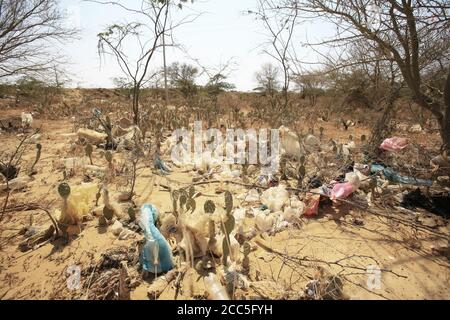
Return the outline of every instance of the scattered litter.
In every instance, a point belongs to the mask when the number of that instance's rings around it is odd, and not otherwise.
[[[306,197],[305,198],[305,205],[304,214],[302,214],[306,217],[314,217],[318,215],[318,210],[320,201],[320,197],[321,189],[314,189],[310,191],[315,193],[307,193]]]
[[[33,121],[33,117],[31,113],[22,112],[21,114],[22,126],[25,127],[30,127],[32,125]]]
[[[139,224],[144,233],[145,239],[145,243],[142,249],[141,256],[141,264],[144,270],[153,273],[159,273],[168,271],[172,269],[174,265],[170,247],[167,241],[157,228],[155,225],[158,215],[157,209],[152,204],[144,204],[141,209],[141,216],[139,222]]]
[[[289,200],[289,193],[284,186],[280,185],[279,186],[270,188],[270,189],[264,191],[261,196],[261,202],[266,205],[267,205],[271,212],[274,212],[281,211],[286,202]]]
[[[254,213],[256,228],[262,232],[267,232],[271,231],[276,222],[276,218],[272,213],[271,215],[270,210],[266,210],[256,209],[252,208]]]
[[[0,185],[0,192],[4,192],[5,191],[9,188],[10,191],[16,190],[20,190],[26,188],[29,184],[29,183],[33,181],[33,178],[28,176],[22,176],[24,177],[20,177],[10,180],[8,184],[6,182],[1,184]]]
[[[434,181],[422,179],[405,176],[400,175],[391,168],[387,168],[381,165],[377,164],[373,164],[371,167],[371,172],[374,173],[382,172],[386,179],[392,182],[404,184],[406,184],[424,186],[432,186]]]
[[[205,286],[207,292],[210,299],[213,300],[229,300],[228,294],[227,293],[225,287],[223,287],[218,279],[215,274],[211,273],[210,272],[208,276],[204,278]]]
[[[108,137],[106,133],[101,133],[93,130],[82,128],[80,128],[77,132],[77,134],[80,139],[82,138],[90,142],[91,144],[98,145],[102,143],[105,143],[107,138]]]
[[[384,140],[380,146],[380,148],[386,151],[388,151],[397,152],[402,150],[407,147],[409,143],[408,140],[409,139],[397,137],[392,137],[394,138],[389,138]]]
[[[112,234],[118,237],[123,230],[124,229],[122,223],[118,220],[117,219],[111,227],[111,230]]]
[[[419,133],[423,131],[423,129],[421,125],[420,124],[416,124],[416,125],[411,126],[408,131],[412,133]]]
[[[246,195],[244,201],[251,203],[252,202],[256,202],[260,201],[260,197],[259,193],[257,189],[251,189]]]
[[[360,181],[358,175],[354,173],[347,173],[346,176],[346,181],[348,182],[335,184],[332,189],[331,192],[330,196],[331,200],[345,199],[355,192],[359,187],[360,185]]]

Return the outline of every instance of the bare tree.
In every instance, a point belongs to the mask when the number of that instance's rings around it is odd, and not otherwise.
[[[284,111],[288,108],[289,100],[288,90],[290,86],[293,66],[291,57],[292,57],[291,51],[294,32],[295,27],[298,23],[298,11],[295,6],[282,11],[278,9],[276,1],[270,0],[258,0],[256,9],[247,11],[249,14],[253,14],[256,18],[262,21],[264,28],[267,32],[268,39],[264,46],[263,52],[274,58],[281,67],[282,75],[282,102],[278,108],[278,117],[281,117]]]
[[[272,64],[268,63],[262,66],[261,70],[256,73],[255,77],[259,87],[254,90],[262,91],[270,95],[271,95],[279,90],[279,69]]]
[[[76,30],[71,29],[64,26],[64,16],[58,8],[57,0],[4,0],[0,2],[0,78],[11,76],[24,75],[39,75],[53,69],[55,65],[61,62],[61,57],[50,49],[54,41],[66,41],[76,35]]]
[[[432,113],[439,124],[444,149],[450,150],[450,105],[445,98],[449,95],[446,84],[450,75],[449,65],[450,55],[450,33],[448,13],[450,7],[447,0],[395,0],[379,1],[301,0],[281,0],[276,2],[279,14],[289,14],[293,10],[304,19],[318,19],[325,20],[335,25],[337,32],[332,39],[314,45],[329,45],[343,53],[356,41],[365,41],[366,45],[372,49],[367,52],[366,60],[374,58],[381,59],[395,63],[402,78],[411,92],[414,100],[418,105]],[[435,88],[424,80],[433,79],[434,75],[441,75],[441,88]],[[361,62],[342,58],[341,65],[357,64]]]
[[[172,31],[177,27],[185,23],[192,22],[197,16],[189,16],[184,18],[176,23],[171,20],[171,11],[173,7],[177,8],[181,8],[181,2],[187,2],[187,0],[176,1],[174,0],[141,0],[140,5],[136,8],[129,7],[118,1],[100,2],[102,1],[90,1],[92,2],[118,6],[128,13],[138,17],[137,21],[120,24],[114,24],[110,26],[103,32],[98,34],[98,48],[99,54],[109,54],[113,55],[122,71],[131,81],[133,85],[133,102],[132,106],[134,115],[134,123],[139,125],[139,107],[140,89],[153,78],[150,74],[150,63],[153,59],[158,49],[164,46],[173,46]],[[133,60],[133,44],[138,44],[139,48],[137,56]],[[172,43],[163,43],[162,39],[166,34],[172,38]]]

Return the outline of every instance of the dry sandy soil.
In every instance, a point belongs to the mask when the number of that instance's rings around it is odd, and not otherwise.
[[[296,299],[301,298],[308,281],[321,278],[320,270],[339,275],[343,283],[344,298],[353,299],[450,299],[450,271],[448,258],[436,253],[432,248],[448,245],[449,227],[445,220],[431,230],[411,227],[400,222],[347,204],[321,206],[319,216],[312,219],[302,218],[299,224],[272,235],[259,235],[250,241],[251,248],[248,280],[256,284],[245,290],[236,290],[237,299],[283,298]],[[43,227],[51,225],[48,216],[43,210],[25,210],[7,213],[0,225],[0,299],[85,299],[102,298],[93,286],[86,285],[94,275],[99,276],[93,268],[102,258],[102,254],[111,248],[134,249],[138,240],[143,236],[137,233],[133,239],[120,240],[110,232],[110,228],[101,228],[94,213],[85,219],[81,233],[68,242],[63,239],[50,240],[22,253],[18,246],[25,238],[18,233],[23,227],[28,225],[32,214],[34,226]],[[33,127],[42,127],[42,156],[36,167],[37,173],[25,189],[11,194],[9,205],[35,203],[48,205],[52,214],[62,205],[56,188],[63,180],[62,170],[55,167],[53,162],[72,155],[70,147],[76,138],[65,135],[73,133],[73,124],[68,120],[38,120],[33,123]],[[169,193],[164,186],[181,187],[189,185],[192,181],[192,171],[174,167],[174,171],[167,176],[156,176],[147,168],[140,171],[134,201],[139,206],[145,203],[152,203],[163,213],[171,211],[172,206]],[[202,271],[191,268],[165,288],[158,299],[207,299]],[[195,190],[202,194],[197,198],[197,211],[207,198],[223,204],[223,196],[219,191],[228,190],[235,196],[245,193],[249,188],[224,182],[198,185]],[[133,264],[129,263],[130,275],[131,299],[149,299],[147,292],[153,280],[153,276],[142,277]],[[324,123],[327,138],[332,136],[343,141],[351,134],[356,137],[369,132],[369,128],[357,126],[344,131],[329,123]],[[67,270],[72,264],[80,267],[83,286],[79,289],[71,290],[67,287]],[[366,267],[377,264],[381,270],[381,286],[377,288],[368,288]],[[18,138],[15,134],[1,133],[0,138],[2,151],[15,145]],[[72,187],[87,179],[82,169],[67,181]],[[383,212],[387,215],[411,221],[407,214],[387,208]],[[107,165],[97,148],[93,158],[95,165]],[[33,147],[24,156],[24,162],[32,162],[36,153]],[[426,140],[425,134],[408,135],[418,143]],[[112,188],[112,199],[118,196],[120,187]],[[12,114],[20,114],[20,110],[9,110],[1,115]],[[249,229],[254,228],[251,217],[246,219]],[[234,208],[239,207],[241,200],[235,198]],[[82,157],[85,164],[89,162],[88,157]],[[90,174],[90,178],[97,182],[95,175]],[[179,263],[179,255],[175,254],[175,261]],[[5,197],[4,193],[0,198],[1,205]],[[241,204],[247,208],[251,205]]]

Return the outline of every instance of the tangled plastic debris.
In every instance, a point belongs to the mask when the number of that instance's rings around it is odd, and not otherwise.
[[[388,180],[392,182],[404,184],[416,185],[421,186],[431,186],[433,185],[433,181],[400,175],[391,168],[387,167],[387,168],[381,165],[377,164],[373,164],[371,167],[371,172],[373,173],[377,173],[381,172],[386,178]]]
[[[284,186],[280,185],[276,187],[273,187],[263,192],[261,196],[261,202],[266,205],[267,205],[271,212],[274,212],[281,211],[286,202],[289,200],[289,193]]]
[[[149,272],[156,273],[165,272],[171,270],[174,266],[171,249],[167,241],[156,227],[155,224],[158,214],[157,209],[151,204],[144,204],[141,209],[141,216],[139,222],[140,226],[144,232],[145,239],[145,243],[141,253],[141,263],[144,270]]]

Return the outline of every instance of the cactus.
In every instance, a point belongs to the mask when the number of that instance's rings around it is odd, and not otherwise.
[[[93,165],[92,155],[93,149],[93,148],[92,144],[88,143],[89,144],[86,144],[85,148],[85,152],[87,156],[88,156],[90,160],[90,164]]]
[[[103,210],[103,214],[104,216],[107,220],[111,220],[112,219],[114,215],[114,211],[109,207],[108,206],[104,206]]]
[[[195,194],[195,190],[194,186],[191,186],[188,193],[190,198],[193,198]]]
[[[251,250],[250,244],[248,242],[244,242],[243,247],[243,251],[244,257],[242,263],[242,268],[246,271],[248,271],[250,267],[249,255]]]
[[[180,204],[180,208],[184,207],[187,202],[188,198],[187,198],[186,194],[182,194],[179,199]]]
[[[58,192],[61,197],[65,200],[67,200],[68,196],[69,196],[71,191],[70,187],[67,183],[63,182],[58,187]]]
[[[208,247],[211,251],[213,247],[214,248],[217,241],[215,235],[216,237],[215,225],[213,220],[211,219],[210,219],[208,228],[209,230],[209,236]]]
[[[361,135],[361,142],[365,143],[363,142],[365,142],[367,138],[366,139],[366,135]]]
[[[300,188],[302,187],[303,182],[306,175],[306,169],[304,165],[303,164],[299,166],[298,171],[298,178],[297,187]]]
[[[101,196],[101,188],[99,188],[98,192],[96,194],[96,206],[98,206],[98,202]]]
[[[227,219],[222,224],[222,230],[225,236],[223,240],[222,245],[223,255],[222,260],[224,267],[227,263],[227,261],[230,251],[230,234],[234,228],[235,224],[235,220],[233,215],[229,214],[231,215],[227,215]]]
[[[130,220],[131,221],[135,221],[136,219],[136,213],[134,208],[132,207],[130,207],[127,212],[128,212],[128,213]]]
[[[304,166],[306,162],[306,158],[303,154],[300,158],[300,164]]]
[[[33,174],[35,165],[36,165],[40,158],[41,154],[42,145],[38,143],[37,145],[36,143],[36,156],[35,160],[30,169],[29,174],[31,176]]]
[[[215,204],[211,200],[207,200],[204,205],[204,210],[205,212],[210,214],[214,213],[215,209]]]
[[[107,225],[107,221],[105,217],[106,216],[100,216],[99,219],[99,226],[101,227],[105,227]]]
[[[227,190],[224,195],[225,199],[226,219],[222,224],[222,231],[225,236],[222,243],[222,249],[223,251],[222,262],[224,266],[226,265],[230,251],[230,235],[233,230],[235,226],[235,219],[231,212],[233,208],[233,199],[231,193]]]
[[[113,156],[111,152],[111,150],[110,152],[109,150],[105,152],[105,158],[108,162],[110,166],[112,163]]]
[[[225,208],[228,216],[229,214],[230,216],[233,206],[233,199],[231,193],[228,191],[226,191],[224,195],[225,201]]]
[[[187,201],[186,208],[186,210],[191,210],[191,214],[192,213],[195,211],[196,207],[196,203],[194,199],[193,198],[189,198]]]

